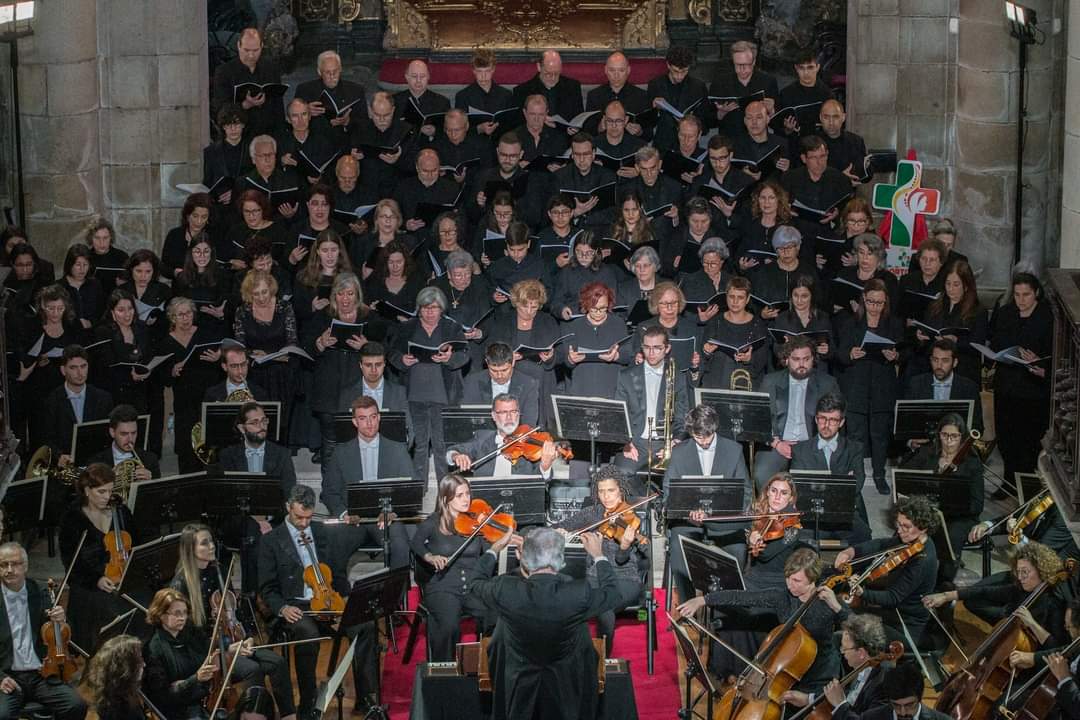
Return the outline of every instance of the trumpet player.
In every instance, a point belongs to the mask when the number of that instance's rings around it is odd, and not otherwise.
[[[58,457],[58,465],[62,467],[70,464],[73,460],[69,454],[72,442],[72,430],[76,424],[105,419],[114,406],[111,393],[87,383],[89,364],[88,354],[82,345],[72,344],[64,348],[60,370],[65,382],[47,396],[41,408],[41,423],[42,435],[37,445],[47,445],[52,449],[53,457]]]
[[[89,458],[89,464],[101,463],[115,468],[128,461],[134,461],[134,467],[130,481],[143,481],[160,476],[160,468],[158,456],[151,451],[138,449],[138,414],[135,408],[129,405],[119,405],[109,413],[109,433],[112,440],[109,448],[104,449]]]
[[[620,469],[629,470],[633,479],[630,489],[633,494],[642,495],[645,491],[635,472],[647,465],[653,466],[683,437],[685,417],[689,409],[687,384],[670,356],[671,347],[668,332],[663,326],[655,325],[644,329],[641,350],[644,362],[620,371],[615,398],[626,403],[631,429],[631,440],[615,458],[615,463]]]

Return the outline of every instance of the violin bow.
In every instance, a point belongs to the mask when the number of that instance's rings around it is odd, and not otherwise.
[[[737,658],[751,668],[763,675],[768,674],[752,660],[746,657],[726,642],[707,629],[691,617],[684,617],[677,621],[670,613],[667,613],[668,618],[674,625],[681,621],[688,623],[700,632],[729,651]]]
[[[494,516],[507,505],[504,503],[500,503],[470,534],[454,553],[447,559],[447,563],[442,570],[438,571],[439,574],[444,573],[456,560],[462,553],[466,547],[480,532],[483,528],[489,524]]]
[[[948,630],[937,614],[934,608],[927,608],[928,612],[944,633],[947,638],[960,654],[966,664],[971,662],[961,646]]]
[[[221,621],[224,614],[219,607],[218,612],[216,616],[210,637],[209,648],[207,659],[203,663],[208,662],[214,651],[214,647],[216,638],[221,626]],[[236,557],[234,554],[230,561],[229,567],[225,577],[231,577],[232,572]],[[222,597],[222,603],[224,603],[224,594],[226,591],[224,584],[221,589]],[[210,717],[213,718],[215,714],[211,713]],[[220,564],[218,568],[220,573]]]
[[[573,539],[608,522],[616,517],[616,515],[602,517],[603,518],[580,529],[567,534],[566,539],[568,540]],[[655,500],[659,495],[653,494],[631,505],[617,515],[621,515],[623,513],[632,511]]]
[[[225,675],[222,679],[222,684],[208,718],[215,718],[225,693],[230,688],[229,681],[236,663],[241,654],[239,648],[234,654]],[[219,616],[222,614],[219,611]]]
[[[912,651],[924,679],[928,680],[930,677],[929,671],[907,626],[898,608],[893,608],[896,614],[905,639]]]
[[[168,720],[164,714],[159,710],[143,691],[141,688],[137,688],[136,691],[145,705],[148,707],[152,714],[160,720]]]
[[[332,638],[328,636],[320,637],[281,642],[265,644],[251,647],[252,650],[267,649],[290,646],[327,640]]]
[[[68,583],[76,561],[86,540],[88,530],[84,530],[81,537],[76,550],[67,569],[63,580],[59,588],[56,592],[54,598],[53,608],[57,607],[60,603],[60,599]]]
[[[495,450],[487,454],[476,460],[471,461],[472,466],[480,465],[494,457],[498,456],[503,450],[520,441],[541,430],[539,425],[518,436],[510,435],[506,437],[510,438]]]

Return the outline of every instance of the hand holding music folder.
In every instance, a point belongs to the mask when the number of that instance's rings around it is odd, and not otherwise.
[[[867,353],[876,352],[881,352],[887,350],[896,350],[896,342],[886,337],[877,334],[870,330],[867,330],[859,346],[862,349]]]
[[[448,350],[452,352],[458,350],[464,350],[468,345],[468,341],[460,340],[451,340],[443,343],[437,346],[424,345],[410,341],[408,344],[408,353],[414,357],[420,362],[425,363],[434,363],[434,356],[439,355]]]
[[[758,101],[763,101],[765,98],[765,90],[759,90],[744,96],[707,96],[708,100],[718,105],[725,105],[733,102],[738,104],[741,110],[745,111],[749,104]]]
[[[593,111],[587,111],[580,113],[569,120],[564,119],[561,115],[556,114],[550,117],[557,127],[583,129],[590,119],[600,114],[598,109]],[[599,117],[594,124],[598,126]]]
[[[950,335],[959,336],[969,335],[972,329],[964,327],[948,327],[936,328],[926,323],[912,319],[910,321],[912,325],[921,330],[932,337],[941,337]]]
[[[863,159],[861,173],[858,178],[858,182],[863,184],[871,181],[876,173],[886,174],[895,172],[897,167],[897,156],[896,149],[891,150],[871,150]],[[861,170],[856,167],[852,170],[857,173]]]
[[[330,326],[330,335],[336,338],[338,342],[336,346],[342,349],[348,349],[346,342],[354,336],[362,337],[366,323],[349,323],[337,319],[333,319]]]
[[[272,98],[281,98],[286,94],[290,86],[289,84],[277,82],[272,82],[260,84],[253,82],[245,82],[234,85],[233,90],[233,102],[241,105],[249,95],[253,97],[264,94]]]
[[[719,305],[726,300],[726,290],[722,290],[717,292],[709,298],[702,300],[693,300],[687,299],[686,302],[687,309],[692,310],[704,310],[711,306]]]
[[[543,347],[538,347],[520,344],[514,349],[514,352],[520,354],[522,360],[532,360],[536,362],[541,362],[539,355],[546,352],[553,351],[555,347],[567,339],[574,335],[570,333],[558,338],[548,345]]]
[[[617,182],[610,182],[585,191],[560,188],[559,192],[565,194],[572,199],[583,203],[587,203],[593,198],[597,198],[597,202],[591,212],[599,211],[604,209],[616,207],[617,201]]]
[[[743,353],[749,350],[754,350],[764,345],[767,341],[767,337],[763,336],[747,342],[740,345],[736,345],[715,339],[710,339],[706,340],[706,344],[716,345],[716,349],[732,356]]]
[[[325,100],[330,106],[334,114],[335,119],[339,119],[354,106],[363,100],[363,97],[359,97],[351,102],[339,104],[338,100],[326,89],[324,89],[319,99],[321,101]]]
[[[501,123],[505,121],[513,121],[523,117],[523,109],[516,107],[507,108],[493,112],[490,112],[469,106],[467,113],[468,118],[471,124],[476,125],[490,122]]]

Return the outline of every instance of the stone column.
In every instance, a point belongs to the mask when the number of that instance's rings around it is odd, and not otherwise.
[[[1075,268],[1080,266],[1080,0],[1069,0],[1068,4],[1066,73],[1064,107],[1064,159],[1062,171],[1062,204],[1060,220],[1061,228],[1059,262],[1061,267]]]
[[[201,176],[201,150],[208,136],[205,5],[162,0],[76,0],[41,3],[34,36],[20,41],[20,93],[25,182],[29,231],[32,241],[44,255],[57,262],[91,217],[100,213],[116,225],[119,245],[128,251],[141,247],[160,249],[165,230],[176,224],[183,197],[173,188],[177,182],[197,182]]]

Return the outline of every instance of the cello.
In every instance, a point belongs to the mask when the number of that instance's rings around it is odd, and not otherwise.
[[[992,631],[960,668],[949,676],[934,708],[959,720],[991,720],[998,706],[998,700],[1011,685],[1014,673],[1009,667],[1009,658],[1012,651],[1033,652],[1036,642],[1015,612],[997,623]],[[1071,559],[1066,561],[1064,569],[1051,578],[1043,580],[1025,599],[1017,609],[1030,607],[1047,589],[1071,576],[1079,564]]]
[[[782,695],[793,687],[814,663],[817,653],[817,643],[799,621],[818,598],[818,591],[822,586],[831,588],[850,577],[849,573],[832,576],[815,588],[810,595],[785,623],[771,630],[762,645],[732,688],[725,692],[712,720],[780,720],[783,708]]]

